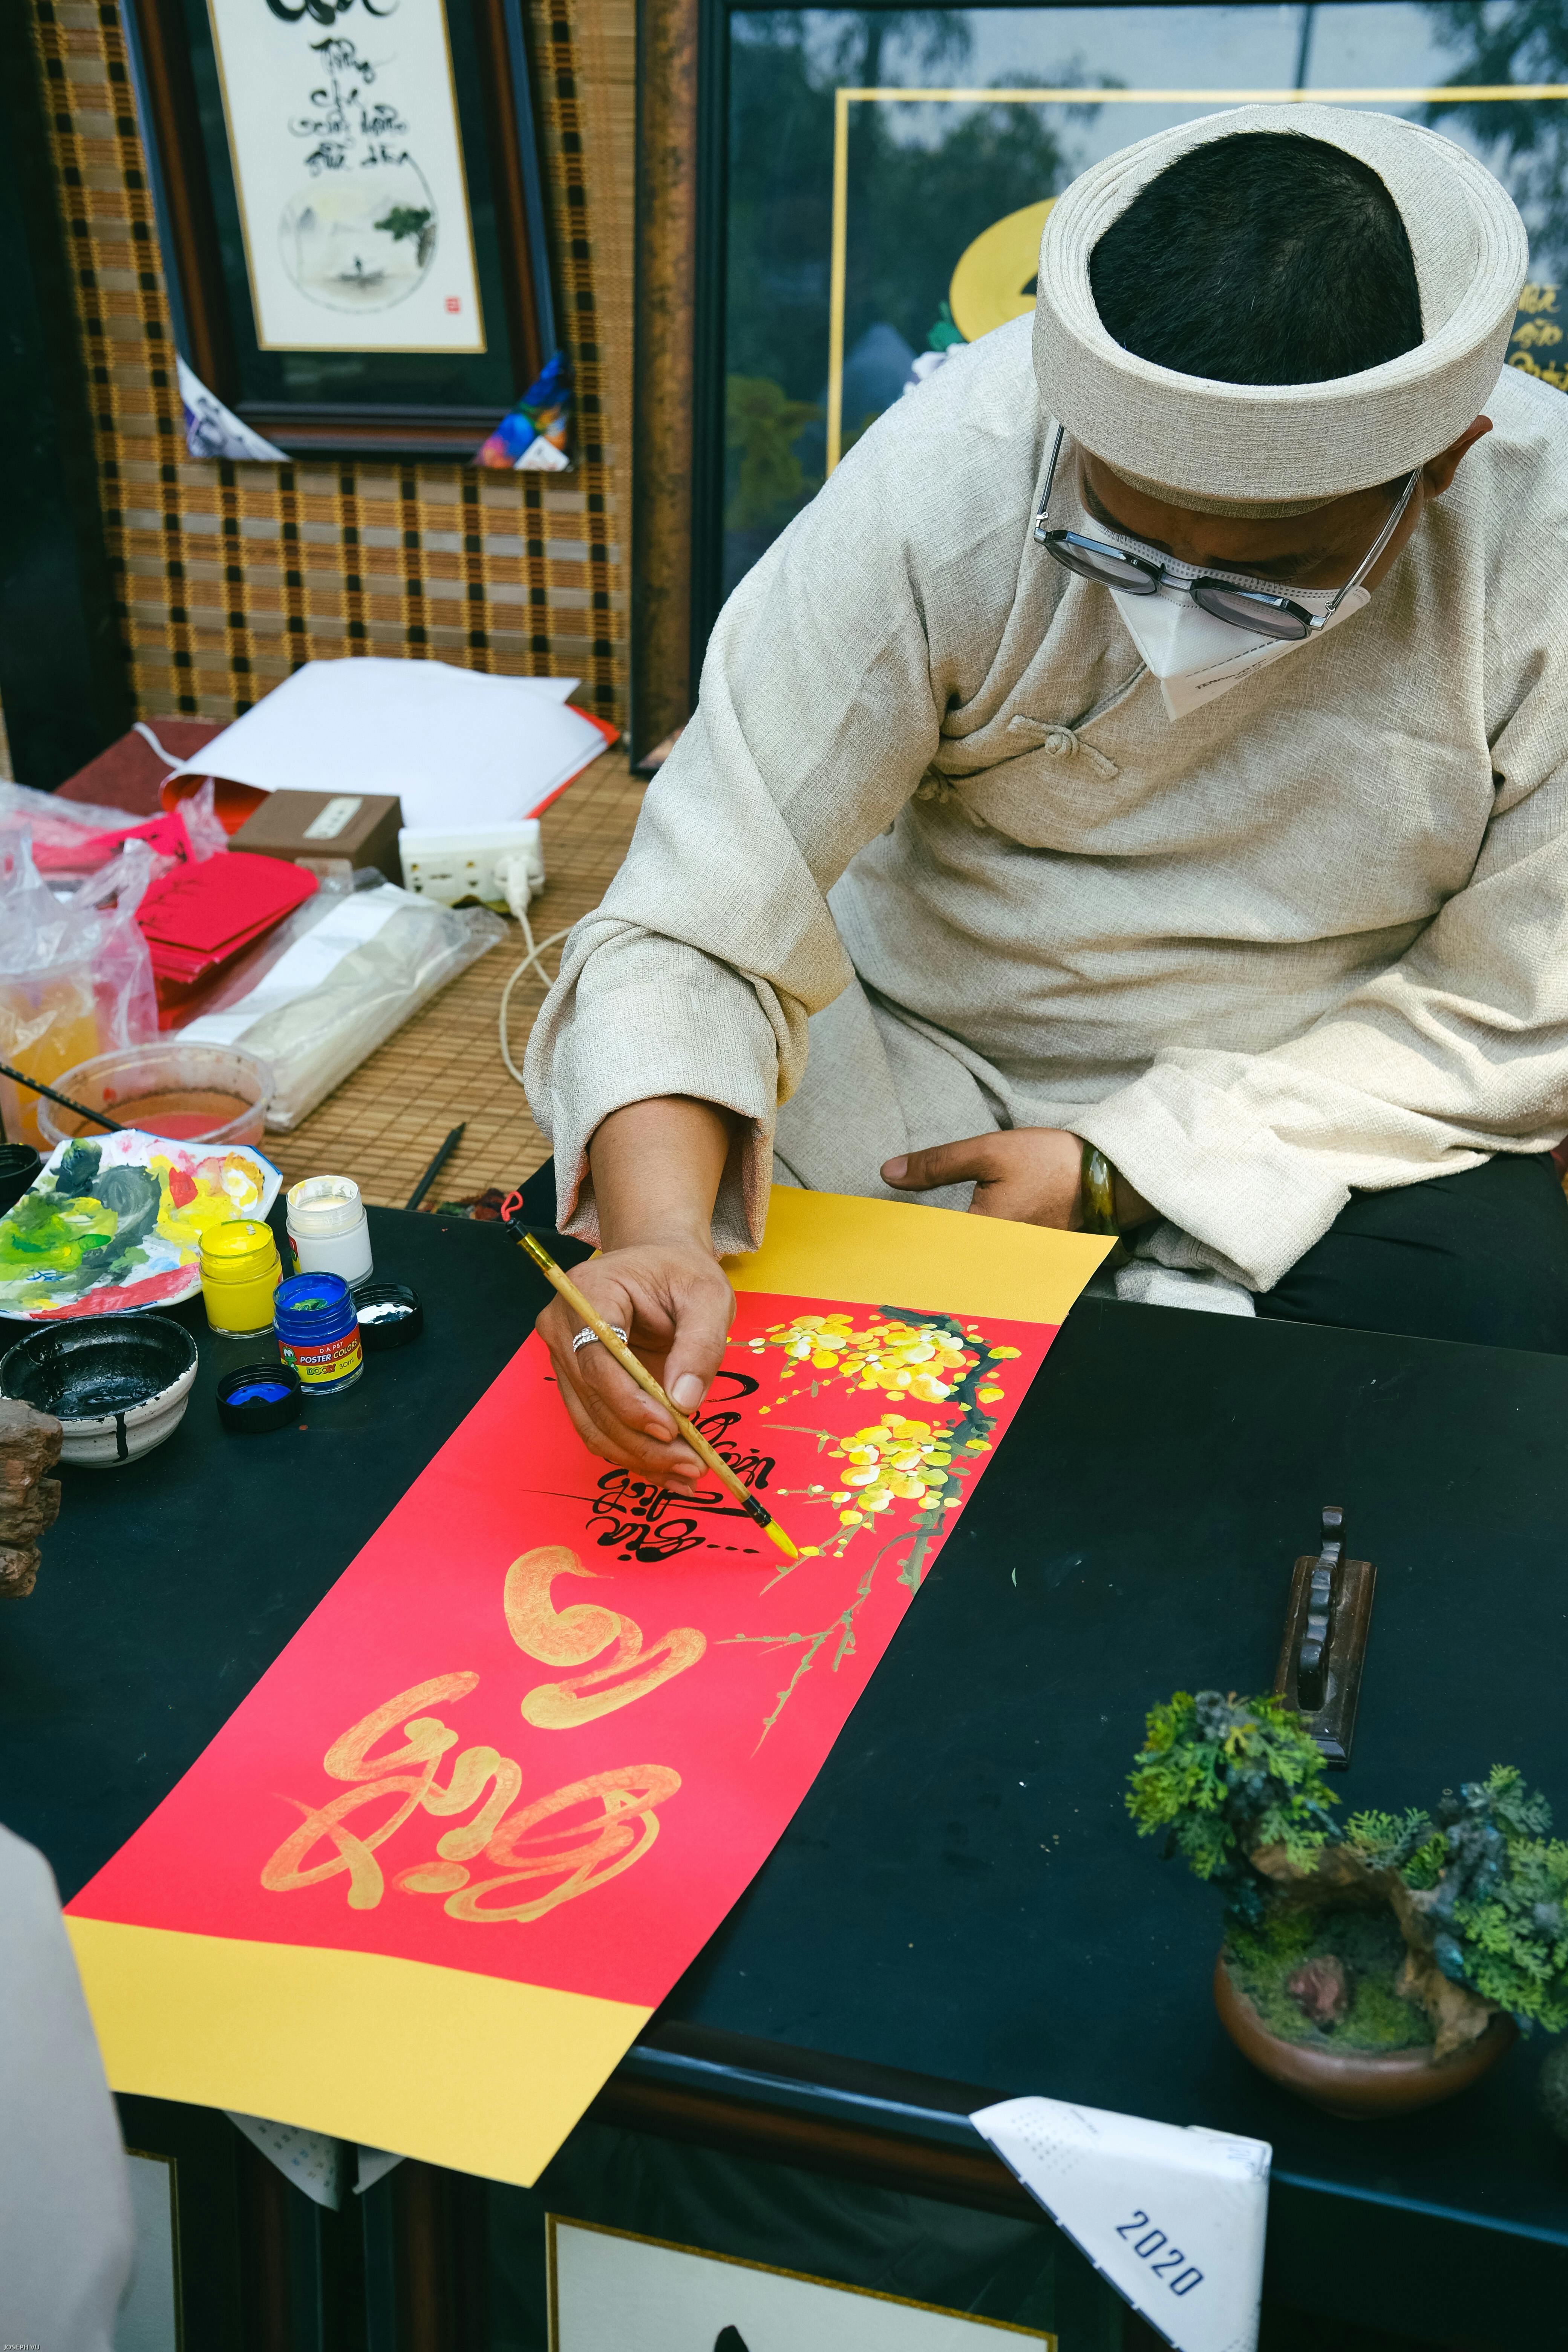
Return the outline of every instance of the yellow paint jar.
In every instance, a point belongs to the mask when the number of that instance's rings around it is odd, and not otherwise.
[[[220,1336],[245,1336],[270,1328],[274,1319],[274,1297],[282,1273],[273,1232],[265,1222],[242,1217],[211,1227],[202,1238],[200,1263],[201,1286],[210,1329]]]

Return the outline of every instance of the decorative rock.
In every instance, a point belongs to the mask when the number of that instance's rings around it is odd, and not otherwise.
[[[44,1475],[59,1458],[62,1438],[61,1423],[15,1400],[0,1399],[0,1599],[26,1597],[35,1586],[39,1560],[37,1539],[58,1517],[61,1497],[60,1483]]]
[[[0,1546],[0,1600],[24,1598],[30,1594],[36,1583],[40,1554],[37,1548],[21,1549]]]
[[[1337,1954],[1316,1956],[1300,1966],[1288,1979],[1286,1990],[1310,2021],[1327,2032],[1344,2019],[1350,2005],[1350,1990],[1345,1966]]]

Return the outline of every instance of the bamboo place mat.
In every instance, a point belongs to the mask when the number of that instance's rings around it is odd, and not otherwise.
[[[498,1024],[500,994],[524,952],[520,927],[508,921],[508,939],[480,958],[370,1057],[292,1132],[267,1135],[261,1148],[282,1170],[286,1186],[313,1173],[351,1175],[370,1204],[402,1207],[449,1129],[466,1120],[466,1134],[428,1194],[425,1207],[517,1182],[541,1164],[550,1150],[500,1055]],[[645,787],[630,776],[624,748],[605,754],[571,785],[542,819],[547,883],[529,911],[535,940],[542,940],[596,907],[626,852]],[[513,989],[509,1015],[509,1045],[518,1067],[545,990],[530,971]],[[541,959],[551,972],[558,966],[558,948]]]

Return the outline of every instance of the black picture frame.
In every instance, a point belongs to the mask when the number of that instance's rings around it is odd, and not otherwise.
[[[123,0],[132,79],[146,145],[152,195],[178,350],[205,387],[246,424],[288,455],[456,458],[469,455],[532,383],[557,343],[523,0],[444,0],[486,341],[482,352],[280,352],[261,348],[252,305],[207,0]]]

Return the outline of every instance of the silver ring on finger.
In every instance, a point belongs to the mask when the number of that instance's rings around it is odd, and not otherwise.
[[[574,1337],[572,1343],[573,1351],[574,1355],[586,1346],[598,1342],[599,1334],[590,1327],[583,1327]],[[624,1345],[627,1340],[627,1331],[621,1327],[610,1323],[607,1327]]]

